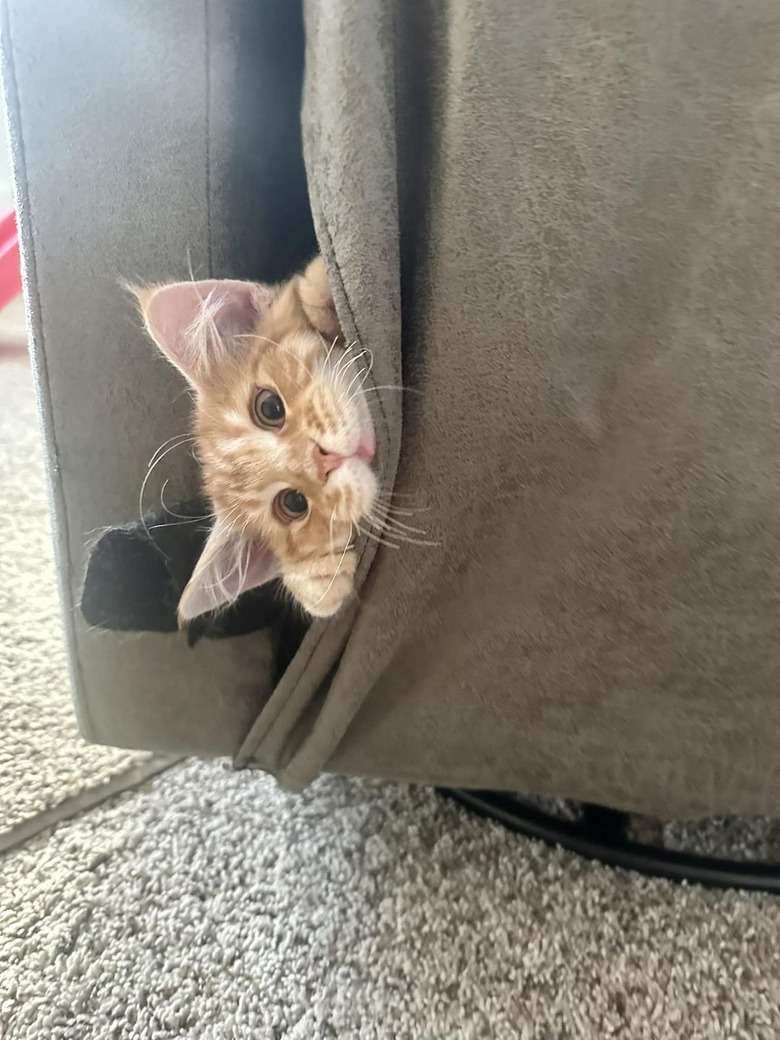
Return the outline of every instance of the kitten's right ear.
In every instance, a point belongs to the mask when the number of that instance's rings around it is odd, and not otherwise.
[[[216,523],[209,536],[191,577],[180,598],[177,616],[181,627],[200,615],[217,610],[235,601],[244,591],[263,585],[280,575],[279,565],[268,547],[263,541],[248,541],[234,535],[231,525]]]
[[[195,387],[207,381],[213,369],[237,354],[247,345],[244,338],[255,331],[274,298],[274,290],[265,285],[235,280],[207,280],[209,281],[171,283],[146,289],[128,286],[138,300],[147,330],[160,349]]]

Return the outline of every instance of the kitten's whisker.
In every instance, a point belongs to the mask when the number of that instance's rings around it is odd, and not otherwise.
[[[239,537],[241,542],[244,566],[239,575],[239,589],[243,592],[249,568],[251,542],[245,539],[246,529],[250,519],[247,517],[241,531]]]
[[[380,527],[377,528],[390,537],[394,538],[396,541],[419,547],[440,548],[442,543],[431,539],[419,538],[405,534],[397,529],[391,528]]]
[[[415,493],[410,492],[406,493],[395,490],[385,489],[380,489],[377,493],[377,497],[388,498],[402,498],[407,499],[415,497]]]
[[[353,341],[347,342],[345,341],[342,348],[344,353],[341,356],[337,361],[337,365],[343,362],[344,358],[351,355],[356,345],[357,341]]]
[[[373,366],[373,359],[372,357],[371,365],[362,372],[360,374],[359,386],[353,395],[354,396],[363,391],[365,387],[365,385],[371,374]]]
[[[228,537],[232,536],[234,530],[240,519],[240,513],[241,507],[240,504],[232,509],[230,511],[221,521],[222,525],[226,525],[225,536]]]
[[[424,511],[429,511],[430,507],[416,507],[406,504],[402,506],[395,503],[391,500],[387,498],[381,498],[377,497],[377,503],[387,510],[392,510],[396,512],[400,515],[410,515]]]
[[[189,275],[189,279],[192,284],[195,284],[196,280],[194,274],[192,265],[191,250],[189,245],[187,245],[187,266]]]
[[[328,377],[328,384],[334,387],[333,374],[333,367],[331,364],[331,356],[340,338],[338,335],[333,340],[329,347],[327,347],[325,356],[321,363],[320,371]],[[321,333],[318,333],[324,347],[327,343]]]
[[[374,512],[370,512],[365,515],[372,521],[372,523],[380,529],[388,530],[395,527],[396,523],[400,523],[387,516],[382,515]],[[415,528],[397,528],[399,533],[403,530],[409,530],[422,535],[427,534],[423,530]]]
[[[371,361],[370,365],[367,369],[357,371],[347,388],[342,393],[346,398],[346,406],[356,399],[358,395],[364,392],[365,382],[369,378],[373,364],[373,355],[371,355]],[[352,389],[357,381],[358,385],[355,390]]]
[[[334,373],[338,373],[341,374],[345,365],[361,355],[355,355],[354,348],[357,344],[357,340],[345,345],[345,346],[343,355],[338,359],[334,368]]]
[[[354,524],[360,535],[368,538],[379,544],[392,549],[398,549],[401,547],[384,539],[378,535],[369,528],[362,528],[359,524]]]
[[[349,535],[335,572],[329,584],[321,596],[313,606],[317,606],[325,598],[335,582],[350,546],[352,533],[350,529]]]
[[[197,521],[202,521],[216,518],[214,512],[197,517],[191,517],[184,514],[179,514],[173,511],[167,504],[164,499],[164,493],[169,481],[167,478],[161,489],[160,496],[161,505],[167,514],[181,520],[194,522]]]
[[[240,518],[239,514],[240,510],[240,506],[235,506],[223,517],[217,518],[214,527],[220,526],[224,533],[224,538],[230,538]]]
[[[374,502],[375,510],[379,515],[390,518],[406,518],[407,520],[418,517],[418,513],[428,510],[417,510],[399,509],[393,506],[389,506],[385,503],[381,502]]]
[[[342,346],[342,352],[333,365],[330,361],[330,351],[324,365],[324,369],[328,376],[328,383],[334,393],[341,393],[339,382],[339,377],[342,367],[352,355],[352,351],[349,345]]]
[[[355,355],[340,369],[339,374],[342,378],[344,377],[349,368],[363,356],[364,356],[367,351],[363,350]]]
[[[188,441],[194,440],[194,434],[179,434],[175,435],[164,442],[155,451],[147,464],[147,468],[152,467],[156,462],[158,454],[174,441],[181,439],[181,443]]]
[[[351,353],[349,346],[345,344],[341,348],[341,352],[334,362],[336,363],[330,361],[331,354],[328,355],[328,370],[334,380],[341,366],[344,363],[345,359],[349,357]]]
[[[331,392],[338,396],[343,398],[343,392],[340,381],[339,374],[341,363],[348,355],[345,354],[338,358],[335,364],[331,361],[330,354],[323,364],[323,373],[326,379]]]
[[[370,514],[367,515],[375,527],[381,531],[392,537],[397,541],[413,545],[436,548],[440,546],[440,543],[432,540],[416,538],[408,535],[397,528],[388,526],[377,519]]]
[[[383,515],[375,512],[367,514],[373,519],[380,520],[385,524],[414,534],[418,534],[423,536],[427,536],[428,532],[423,529],[409,525],[390,515]]]
[[[368,393],[376,391],[394,391],[421,395],[421,391],[415,388],[392,385],[380,385],[361,389],[360,392],[364,393]]]
[[[422,506],[414,507],[407,504],[402,507],[397,505],[388,499],[377,496],[375,506],[379,507],[390,515],[410,517],[416,516],[418,513],[429,512],[431,507],[427,506]]]
[[[192,519],[199,520],[204,520],[215,514],[208,514],[203,517],[192,518],[186,515],[178,514],[169,508],[164,498],[165,491],[171,481],[167,477],[160,488],[160,503],[163,510],[169,515],[181,520],[188,520]]]
[[[248,522],[248,517],[238,538],[237,546],[234,547],[232,565],[229,570],[222,572],[218,581],[202,587],[211,590],[219,588],[226,603],[233,602],[238,596],[231,596],[230,591],[227,586],[227,580],[234,575],[238,575],[238,588],[242,589],[245,582],[249,566],[249,559],[250,541],[243,538]],[[225,533],[226,538],[230,536],[238,520],[234,520],[230,527]],[[204,560],[205,553],[198,565],[200,567]]]
[[[181,526],[185,524],[192,523],[201,522],[209,517],[196,517],[192,518],[183,518],[173,521],[151,525],[147,530],[151,531],[165,528]]]
[[[344,394],[347,398],[347,404],[349,404],[357,395],[360,389],[353,394],[349,395],[352,387],[356,381],[364,377],[363,371],[359,371],[353,376],[352,380],[344,392]]]
[[[340,338],[339,336],[336,336],[327,351],[324,364],[327,366],[330,360],[331,356],[336,344]],[[323,341],[324,344],[324,338]]]
[[[332,554],[334,552],[333,533],[333,525],[335,517],[336,511],[335,506],[332,511],[329,523],[329,547]]]
[[[367,347],[366,350],[370,357],[370,364],[362,371],[358,372],[349,385],[348,393],[356,381],[359,381],[359,385],[356,391],[350,395],[348,403],[352,401],[363,389],[373,370],[374,364],[374,355]]]
[[[173,450],[192,438],[188,436],[185,440],[176,442],[167,447],[160,454],[160,449],[153,455],[153,460],[149,466],[143,479],[139,493],[139,512],[141,523],[148,537],[149,531],[148,525],[144,517],[143,501],[147,485],[152,474],[159,463]]]
[[[332,367],[330,371],[331,380],[330,381],[332,387],[340,391],[342,384],[342,379],[346,370],[347,366],[342,364],[343,358],[337,362],[336,366]],[[349,363],[355,359],[351,358]]]

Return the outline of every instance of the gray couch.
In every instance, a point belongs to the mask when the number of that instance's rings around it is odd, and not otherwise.
[[[780,794],[780,365],[780,8],[771,0],[724,6],[692,0],[655,4],[566,0],[450,5],[353,0],[307,2],[303,139],[311,209],[345,332],[373,350],[375,385],[406,384],[418,393],[374,395],[381,479],[429,508],[433,549],[393,552],[363,547],[360,599],[331,621],[313,624],[281,681],[271,689],[272,638],[264,632],[188,648],[182,635],[131,637],[88,630],[76,610],[88,542],[99,529],[135,516],[146,463],[160,443],[187,427],[180,383],[148,347],[116,281],[203,275],[269,278],[288,272],[313,248],[296,135],[302,36],[294,3],[128,4],[83,0],[62,9],[38,0],[5,0],[5,94],[14,142],[26,281],[57,525],[65,618],[81,727],[96,741],[208,755],[231,754],[297,789],[324,770],[567,796],[661,816],[777,811]],[[151,504],[165,478],[170,502],[194,492],[197,477],[186,451],[173,451],[147,490]]]
[[[161,443],[187,428],[188,403],[178,380],[147,343],[120,280],[153,281],[195,273],[275,280],[305,261],[315,249],[301,153],[299,114],[303,49],[302,11],[284,0],[234,2],[195,9],[189,2],[115,4],[84,0],[59,6],[40,0],[4,3],[4,84],[15,166],[25,281],[52,489],[64,617],[77,711],[84,735],[97,742],[208,755],[234,753],[258,711],[271,651],[265,634],[219,643],[204,641],[190,650],[183,639],[152,635],[112,635],[88,629],[78,611],[87,550],[102,529],[138,517],[140,488],[150,458]],[[170,504],[197,490],[196,468],[186,448],[170,452],[146,488],[143,508],[159,507],[162,484]]]

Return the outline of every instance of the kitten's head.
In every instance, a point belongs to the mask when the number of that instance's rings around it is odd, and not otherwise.
[[[228,603],[244,591],[279,576],[300,604],[316,617],[334,614],[351,590],[355,564],[352,543],[361,520],[372,510],[377,488],[371,465],[374,453],[374,431],[362,391],[360,357],[343,344],[321,257],[303,274],[278,287],[229,280],[175,283],[137,292],[148,331],[165,355],[180,369],[195,391],[194,429],[205,489],[213,505],[216,521],[201,558],[181,598],[179,612],[182,622]]]

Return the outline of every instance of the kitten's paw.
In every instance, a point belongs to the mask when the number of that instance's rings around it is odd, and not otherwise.
[[[314,617],[329,617],[336,613],[352,591],[357,558],[354,551],[350,551],[345,554],[330,554],[316,561],[307,572],[298,572],[284,577],[284,584],[306,611]]]

